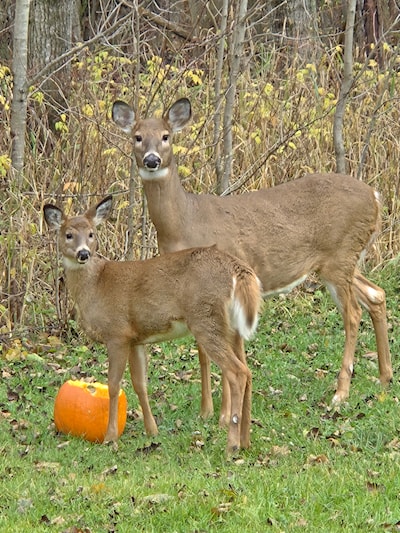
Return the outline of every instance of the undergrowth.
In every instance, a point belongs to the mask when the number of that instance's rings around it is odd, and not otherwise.
[[[149,257],[157,252],[154,230],[148,220],[143,220],[142,192],[138,177],[130,182],[130,141],[111,123],[110,112],[113,101],[121,98],[131,103],[138,99],[138,115],[160,113],[178,97],[185,96],[191,100],[193,108],[193,123],[175,138],[175,149],[182,181],[187,190],[202,193],[215,191],[215,157],[217,148],[213,134],[214,100],[212,72],[215,59],[210,50],[207,70],[192,63],[187,67],[183,58],[177,55],[175,63],[166,64],[157,55],[142,61],[139,86],[133,86],[136,61],[103,48],[94,52],[87,50],[71,64],[71,91],[66,112],[60,115],[55,135],[48,130],[45,97],[37,87],[32,87],[29,102],[29,141],[27,145],[25,179],[22,190],[14,184],[10,170],[9,148],[11,144],[9,123],[12,81],[9,68],[0,65],[0,103],[4,129],[0,141],[0,334],[4,342],[28,332],[32,334],[49,330],[47,310],[55,305],[58,310],[57,322],[65,328],[69,318],[67,298],[62,288],[56,301],[57,257],[48,244],[50,238],[44,228],[41,206],[51,200],[77,213],[110,192],[116,196],[115,220],[100,249],[111,259],[124,259],[131,253],[131,239],[135,257]],[[340,84],[341,55],[339,46],[331,55],[324,55],[319,64],[302,64],[295,60],[285,70],[278,66],[279,58],[271,54],[267,63],[252,63],[240,74],[234,117],[234,163],[231,182],[235,194],[292,180],[308,172],[335,171],[332,141],[332,119]],[[361,179],[379,190],[382,196],[383,227],[370,265],[382,265],[399,253],[399,107],[400,76],[394,67],[382,73],[372,59],[366,65],[355,64],[355,81],[345,118],[345,138],[350,172],[356,175],[361,158],[363,162]],[[133,237],[127,235],[127,221],[132,211],[134,220]]]

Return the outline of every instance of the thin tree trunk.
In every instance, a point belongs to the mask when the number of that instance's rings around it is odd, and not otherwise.
[[[224,61],[226,41],[226,33],[227,25],[229,0],[224,0],[222,7],[221,20],[219,33],[220,35],[217,54],[217,61],[214,86],[215,102],[213,146],[215,147],[215,164],[217,180],[217,190],[220,191],[224,190],[221,184],[223,167],[221,160],[220,138],[221,112],[222,98],[221,89],[224,66]]]
[[[346,168],[345,151],[343,135],[343,127],[344,115],[348,97],[352,86],[353,80],[352,72],[353,70],[353,45],[354,25],[356,5],[356,0],[349,0],[347,10],[344,49],[344,64],[343,79],[339,94],[338,102],[336,108],[333,127],[333,137],[336,160],[336,171],[339,173],[346,173]]]
[[[247,11],[247,0],[238,0],[235,11],[235,17],[230,61],[231,65],[229,76],[224,113],[223,125],[224,141],[224,166],[222,178],[218,184],[219,189],[218,191],[221,195],[229,186],[229,180],[232,172],[233,152],[232,120],[235,102],[237,82],[240,70],[245,32],[246,17]]]
[[[25,141],[27,113],[27,96],[28,92],[27,79],[28,39],[29,12],[30,0],[17,0],[14,27],[13,54],[12,70],[13,72],[13,99],[11,109],[11,118],[10,122],[12,141],[12,170],[16,179],[11,180],[11,188],[15,184],[19,190],[22,189],[24,176],[24,163]]]

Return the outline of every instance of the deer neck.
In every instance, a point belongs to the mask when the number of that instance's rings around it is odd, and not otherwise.
[[[71,263],[64,258],[63,262],[66,279],[67,287],[74,302],[80,307],[85,297],[91,292],[90,289],[95,286],[100,275],[104,267],[106,261],[98,257],[92,257],[87,263],[82,265],[75,263]]]
[[[169,167],[162,169],[158,175],[152,179],[142,179],[144,190],[146,197],[150,217],[157,231],[158,242],[162,252],[167,251],[163,243],[172,243],[179,240],[184,230],[186,214],[195,198],[195,195],[186,192],[183,187],[180,181],[177,170],[176,163],[172,162]]]

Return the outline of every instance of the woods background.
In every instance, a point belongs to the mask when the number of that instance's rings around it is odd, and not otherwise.
[[[400,9],[396,0],[320,1],[315,0],[271,1],[201,1],[197,0],[56,2],[49,0],[2,1],[0,8],[0,326],[0,338],[4,344],[45,332],[57,332],[71,328],[71,311],[59,268],[54,239],[43,225],[41,210],[43,203],[53,201],[76,213],[110,192],[115,195],[114,221],[105,231],[100,251],[110,259],[145,258],[157,253],[154,230],[147,217],[140,186],[130,156],[130,143],[111,122],[110,111],[115,98],[131,102],[140,115],[159,113],[179,97],[189,97],[194,113],[192,125],[174,139],[181,178],[187,190],[200,193],[239,194],[246,190],[273,186],[308,172],[335,171],[342,162],[349,173],[380,190],[383,202],[383,228],[368,267],[382,266],[398,257],[400,246],[399,226],[400,64],[399,47]],[[340,96],[345,76],[345,45],[347,6],[355,5],[355,22],[349,29],[354,40],[351,48],[350,83],[345,102]],[[335,144],[334,125],[338,101],[346,104],[342,124],[344,144],[342,155]],[[24,55],[24,27],[16,17],[16,6],[26,18],[27,65],[15,59]]]

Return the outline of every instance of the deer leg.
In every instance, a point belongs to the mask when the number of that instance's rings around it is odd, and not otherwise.
[[[225,376],[223,374],[221,378],[222,392],[221,405],[219,421],[219,427],[228,427],[231,414],[231,395],[229,383]]]
[[[200,365],[202,389],[200,416],[204,419],[212,417],[214,412],[211,388],[211,383],[210,360],[208,356],[204,352],[200,346],[198,346],[198,352]],[[230,395],[229,384],[226,379],[222,375],[222,394],[221,407],[219,421],[219,425],[223,427],[228,425],[230,416]]]
[[[332,399],[332,403],[337,404],[347,399],[349,395],[350,383],[354,368],[354,356],[357,338],[358,330],[362,312],[354,293],[352,284],[350,283],[345,286],[327,282],[327,286],[342,315],[344,324],[345,334],[345,343],[341,369],[339,373],[336,393]]]
[[[242,411],[242,417],[240,439],[240,444],[241,448],[250,448],[250,436],[251,414],[252,390],[252,376],[249,369],[247,376],[247,381],[244,395]],[[236,334],[236,338],[234,342],[234,351],[239,361],[247,367],[247,360],[245,351],[243,338],[238,334]]]
[[[244,405],[246,396],[248,403],[249,393],[251,390],[251,374],[247,366],[236,359],[235,363],[229,360],[228,365],[222,364],[221,369],[223,374],[229,382],[231,395],[231,415],[229,423],[227,449],[227,453],[231,454],[235,452],[241,447],[243,442],[244,447],[248,447],[250,442],[248,416],[244,412]],[[242,431],[243,422],[245,426]],[[243,432],[247,434],[244,437]]]
[[[221,336],[215,337],[215,332],[211,327],[212,335],[208,336],[202,332],[196,335],[196,339],[204,352],[218,365],[222,373],[223,378],[228,382],[231,398],[231,402],[229,408],[230,415],[228,432],[227,453],[232,454],[240,448],[241,444],[241,427],[243,415],[243,407],[246,391],[251,375],[247,365],[241,361],[232,348],[230,343]]]
[[[380,287],[369,281],[357,271],[356,272],[353,281],[356,297],[359,302],[368,312],[372,320],[375,333],[378,357],[379,370],[380,374],[380,381],[382,385],[387,385],[392,379],[393,375],[389,345],[387,324],[385,291]]]
[[[210,359],[200,346],[198,346],[198,354],[200,366],[201,376],[201,384],[202,388],[200,416],[204,419],[209,418],[213,416],[213,404],[211,386],[211,370]]]
[[[115,442],[118,440],[118,403],[120,388],[120,383],[125,369],[129,351],[129,343],[120,341],[112,341],[107,343],[108,355],[108,378],[109,400],[109,419],[106,434],[104,439],[104,443]]]
[[[158,429],[151,410],[148,397],[147,386],[147,374],[148,360],[143,345],[131,345],[129,355],[129,366],[132,384],[139,400],[143,415],[143,421],[147,435],[153,436],[158,434]]]

